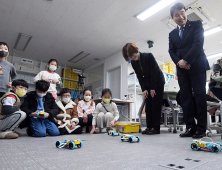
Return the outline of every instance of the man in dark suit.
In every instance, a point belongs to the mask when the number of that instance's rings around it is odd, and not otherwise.
[[[176,3],[170,10],[171,16],[174,21],[178,26],[174,30],[169,33],[169,53],[173,61],[176,65],[177,69],[178,83],[179,81],[181,96],[181,100],[184,116],[184,120],[186,124],[186,132],[181,134],[180,133],[180,137],[187,137],[200,138],[206,135],[205,134],[207,121],[206,90],[205,88],[206,82],[206,70],[210,70],[209,64],[207,60],[203,49],[204,37],[204,32],[201,21],[191,21],[187,20],[187,15],[185,10],[185,6],[181,3]],[[193,107],[192,98],[192,91],[194,94],[197,108],[197,112],[196,114]],[[195,114],[197,119],[197,125],[194,119]]]

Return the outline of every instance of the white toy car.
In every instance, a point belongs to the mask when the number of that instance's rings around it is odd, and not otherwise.
[[[130,135],[126,134],[121,136],[121,140],[122,142],[126,141],[131,143],[136,142],[140,142],[140,137],[138,136]]]
[[[120,132],[113,131],[109,131],[108,134],[108,135],[113,136],[120,136]]]

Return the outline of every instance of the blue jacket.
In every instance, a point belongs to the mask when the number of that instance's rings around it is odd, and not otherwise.
[[[203,72],[210,69],[209,64],[203,49],[204,39],[204,31],[202,26],[202,22],[198,20],[199,21],[190,21],[188,19],[184,29],[183,34],[182,40],[180,40],[178,27],[169,33],[169,53],[173,61],[176,65],[182,59],[186,61],[187,63],[191,65],[191,69],[189,70],[189,74],[193,74]],[[177,66],[177,72],[178,78],[181,74],[181,73],[185,71],[185,69],[183,69]]]

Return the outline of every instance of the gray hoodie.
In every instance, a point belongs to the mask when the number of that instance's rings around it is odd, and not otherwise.
[[[8,92],[8,89],[7,84],[9,83],[10,79],[11,76],[11,81],[15,80],[17,75],[16,71],[13,65],[7,61],[0,61],[0,92]]]

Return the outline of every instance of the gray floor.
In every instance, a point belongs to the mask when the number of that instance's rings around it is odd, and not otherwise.
[[[117,169],[121,170],[124,169],[129,170],[133,169],[162,170],[167,169],[158,165],[165,162],[169,163],[173,163],[175,160],[188,158],[205,160],[209,161],[208,163],[195,169],[200,170],[221,170],[222,166],[222,152],[218,154],[202,151],[191,151],[190,146],[192,139],[190,138],[178,138],[179,133],[175,134],[167,132],[167,129],[162,129],[160,135],[155,135],[151,136],[139,134],[133,134],[135,135],[139,135],[141,139],[141,143],[135,143],[121,142],[118,136],[114,137],[110,136],[106,133],[90,135],[91,134],[69,135],[53,137],[38,138],[28,137],[25,132],[25,130],[19,130],[23,136],[17,139],[11,140],[0,140],[0,169],[3,170],[17,169],[26,170],[30,169],[34,170],[53,169],[73,169],[77,170],[82,169],[91,170]],[[83,140],[83,147],[79,149],[70,150],[62,148],[58,150],[55,146],[55,142],[58,140],[64,141],[66,139],[74,140],[79,139]],[[220,136],[213,136],[212,139],[217,142],[222,142]]]

